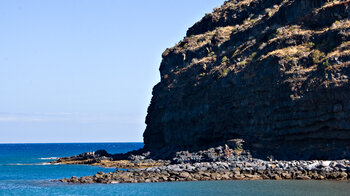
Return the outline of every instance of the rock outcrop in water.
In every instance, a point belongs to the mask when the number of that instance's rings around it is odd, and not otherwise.
[[[350,90],[349,86],[350,66],[350,1],[300,0],[229,0],[221,8],[217,8],[189,29],[186,37],[174,47],[165,50],[160,68],[161,80],[153,89],[153,96],[146,119],[147,128],[144,133],[145,150],[156,151],[175,151],[181,149],[191,149],[196,150],[207,147],[221,145],[230,139],[241,138],[245,140],[245,148],[250,150],[253,156],[265,158],[270,154],[279,159],[337,159],[350,158]]]
[[[164,164],[157,166],[150,166],[146,168],[141,167],[127,170],[118,170],[108,173],[99,172],[93,176],[74,177],[61,179],[58,181],[68,183],[131,183],[154,182],[194,181],[221,180],[261,180],[265,179],[274,180],[290,179],[299,180],[341,180],[346,181],[350,179],[350,160],[322,161],[315,160],[311,161],[267,161],[252,158],[249,154],[243,150],[236,150],[236,152],[231,152],[227,157],[223,146],[217,147],[191,153],[187,151],[183,151],[177,152],[175,156],[172,160],[172,164]],[[72,159],[77,159],[75,155]]]

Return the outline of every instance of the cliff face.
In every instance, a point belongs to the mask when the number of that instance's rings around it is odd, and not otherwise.
[[[195,149],[225,143],[228,139],[241,138],[245,140],[245,147],[251,151],[254,156],[265,157],[272,154],[278,159],[329,159],[350,158],[350,90],[349,86],[350,66],[350,1],[298,0],[231,0],[224,3],[221,8],[217,8],[189,29],[185,38],[174,47],[165,50],[160,68],[161,80],[153,89],[153,96],[146,119],[147,128],[144,133],[145,148],[154,151],[165,149]]]

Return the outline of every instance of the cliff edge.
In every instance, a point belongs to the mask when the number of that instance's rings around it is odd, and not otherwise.
[[[350,89],[349,85],[350,67],[350,1],[300,0],[230,0],[203,18],[189,29],[185,38],[175,46],[166,50],[160,67],[161,81],[153,88],[153,95],[146,119],[147,126],[144,135],[145,149],[153,151],[166,151],[182,149],[194,150],[225,143],[231,139],[245,139],[244,148],[250,150],[253,156],[266,158],[269,154],[278,159],[335,159],[350,158]]]

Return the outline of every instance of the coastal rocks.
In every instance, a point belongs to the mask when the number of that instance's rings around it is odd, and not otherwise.
[[[256,160],[252,162],[208,162],[189,164],[191,163],[170,165],[144,169],[139,169],[123,171],[117,170],[114,172],[106,173],[100,172],[92,176],[86,176],[79,178],[76,177],[61,179],[60,182],[69,183],[104,183],[108,184],[115,183],[137,183],[160,182],[191,181],[224,180],[263,180],[263,179],[278,180],[350,180],[350,162],[346,160],[333,161],[336,165],[340,164],[344,165],[345,171],[341,171],[338,167],[333,167],[327,168],[320,166],[310,170],[308,168],[317,161],[270,162],[260,160]],[[268,165],[263,171],[258,167],[261,165]]]
[[[77,155],[70,157],[63,157],[49,163],[54,164],[80,164],[93,165],[97,165],[103,162],[106,163],[112,161],[112,155],[107,152],[108,151],[102,150],[98,150],[94,152],[88,152]]]
[[[123,168],[128,169],[153,167],[166,165],[170,163],[170,161],[162,160],[154,160],[149,158],[150,152],[139,154],[140,153],[134,154],[130,154],[130,152],[123,154],[110,154],[104,150],[98,150],[94,152],[88,152],[77,155],[76,156],[59,158],[55,161],[49,162],[51,164],[74,164],[89,165],[93,165],[107,167]],[[120,157],[128,157],[125,159],[120,159]],[[118,157],[117,159],[114,157]]]
[[[87,160],[96,160],[94,161],[101,160],[112,160],[112,155],[107,152],[108,151],[102,150],[98,150],[94,152],[86,152],[75,156],[69,157],[65,157],[57,159],[55,162],[59,163],[62,162],[72,161]]]
[[[140,155],[136,155],[132,154],[127,158],[130,160],[136,161],[140,161],[148,159],[148,157],[149,157],[151,153],[149,152],[145,152],[147,153],[143,153]]]
[[[112,155],[110,154],[105,150],[98,150],[93,153],[94,157],[109,157]]]
[[[224,146],[218,146],[214,148],[211,148],[194,152],[185,151],[181,151],[172,153],[170,150],[165,156],[159,153],[161,155],[154,155],[149,152],[142,153],[134,151],[123,154],[110,154],[104,150],[100,150],[93,152],[88,152],[80,154],[75,156],[67,157],[60,158],[55,161],[49,162],[55,164],[55,163],[64,164],[74,164],[97,165],[108,167],[124,168],[128,169],[137,168],[143,168],[167,165],[171,162],[172,164],[187,163],[209,162],[228,161],[248,161],[252,159],[252,158],[249,152],[243,149],[241,145],[234,150]],[[170,159],[171,161],[162,159],[154,160],[153,156],[163,157]],[[121,160],[121,157],[126,158]]]
[[[115,172],[111,173],[107,173],[99,172],[93,176],[76,177],[61,179],[60,182],[71,183],[127,183],[150,182],[194,181],[219,180],[261,180],[265,179],[278,180],[288,179],[301,180],[348,180],[350,177],[350,160],[316,160],[268,161],[260,159],[252,158],[249,152],[243,149],[243,146],[240,145],[238,153],[226,146],[220,146],[194,152],[182,151],[175,153],[171,162],[166,160],[155,160],[149,159],[149,153],[133,155],[128,154],[129,160],[119,160],[106,162],[102,160],[98,163],[89,164],[115,167],[119,168]],[[65,159],[71,160],[66,164],[77,164],[77,161],[86,162],[94,156],[99,157],[109,155],[106,151],[97,151],[101,153],[84,153],[80,155]],[[72,159],[77,159],[79,156],[79,160],[72,161]],[[82,157],[88,158],[86,161]],[[58,160],[64,160],[63,158]]]
[[[182,151],[176,152],[174,157],[172,159],[172,163],[187,163],[206,162],[227,161],[247,161],[251,159],[252,158],[249,152],[243,150],[242,146],[237,150],[228,149],[229,151],[230,152],[225,152],[225,147],[223,146],[219,146],[215,148],[210,148],[206,150],[201,150],[196,152]]]

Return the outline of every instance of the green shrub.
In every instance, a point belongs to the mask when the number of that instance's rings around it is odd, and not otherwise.
[[[213,51],[209,53],[210,58],[211,57],[215,56],[215,51],[214,53]]]
[[[233,57],[237,55],[239,51],[239,49],[236,49],[233,55],[231,56]]]
[[[287,56],[286,55],[285,60],[289,62],[290,60],[291,62],[292,58],[291,56]]]
[[[230,60],[225,56],[223,57],[221,62],[224,63],[228,62]]]
[[[322,64],[323,68],[330,66],[329,65],[329,64],[328,60],[325,60]]]
[[[312,42],[308,42],[307,45],[309,48],[312,48],[316,45]]]
[[[244,60],[241,62],[240,61],[240,65],[244,65],[243,66],[247,64],[248,62],[246,59]]]
[[[315,50],[312,54],[313,63],[316,64],[317,64],[323,61],[325,57],[325,53],[322,52],[318,50]]]
[[[253,52],[249,57],[250,60],[252,60],[256,57],[257,53],[258,52]]]
[[[236,143],[234,150],[237,151],[242,151],[243,149],[242,143]]]
[[[227,68],[225,69],[224,69],[220,76],[219,77],[219,78],[224,77],[226,77],[230,70],[231,69]]]

